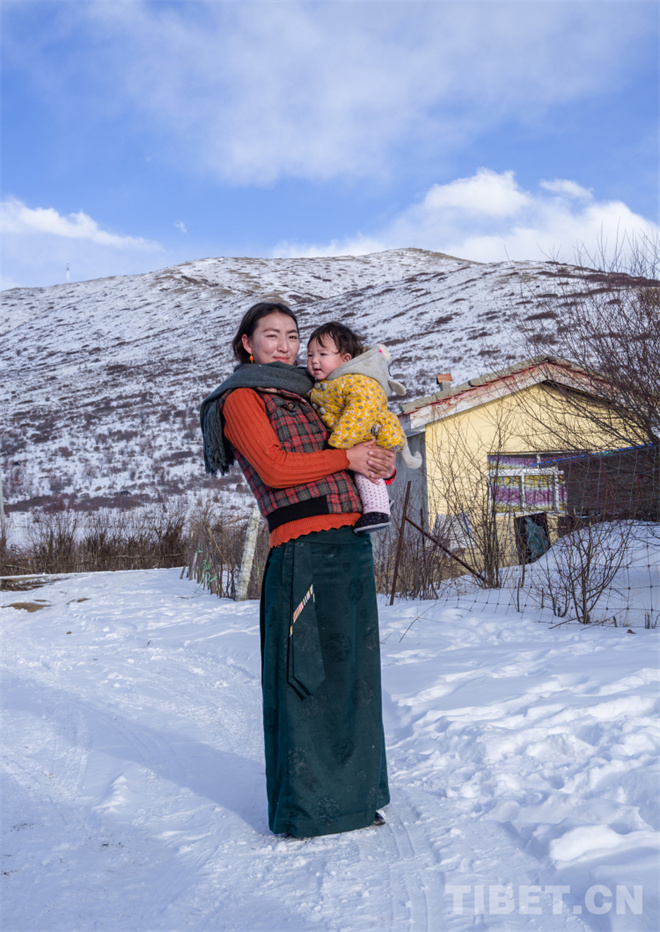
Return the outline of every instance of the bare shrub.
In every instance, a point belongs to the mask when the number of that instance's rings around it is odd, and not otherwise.
[[[532,599],[542,607],[551,607],[555,615],[564,618],[569,613],[582,624],[587,624],[595,620],[595,611],[603,595],[611,589],[618,573],[625,565],[628,556],[633,526],[632,522],[597,522],[586,520],[572,532],[560,538],[530,573],[529,589]]]
[[[37,517],[30,529],[31,551],[29,555],[31,566],[28,572],[48,572],[55,573],[68,571],[74,563],[77,549],[76,536],[78,525],[77,515],[67,508]]]
[[[28,546],[22,547],[4,548],[2,572],[9,575],[32,573],[58,573],[107,570],[162,568],[184,565],[186,547],[184,514],[179,508],[165,509],[155,513],[125,512],[112,513],[105,511],[86,516],[68,506],[59,510],[37,515],[30,529]]]
[[[408,524],[401,529],[403,498],[398,498],[392,505],[392,523],[387,531],[372,535],[373,555],[377,592],[390,594],[394,577],[396,558],[399,547],[400,535],[403,534],[397,571],[396,595],[408,599],[437,599],[441,580],[451,573],[451,568],[430,541]],[[408,516],[423,526],[425,522],[423,508],[419,502],[408,508]]]
[[[0,575],[11,575],[11,571],[7,568],[13,563],[13,550],[8,544],[6,533],[0,533]]]

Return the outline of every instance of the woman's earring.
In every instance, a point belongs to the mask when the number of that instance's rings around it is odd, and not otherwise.
[[[250,354],[249,357],[249,361],[250,363],[254,363],[254,358],[252,354]]]

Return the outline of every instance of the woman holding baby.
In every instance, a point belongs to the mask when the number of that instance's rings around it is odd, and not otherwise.
[[[329,432],[309,400],[316,378],[295,364],[299,350],[298,324],[294,313],[283,303],[261,302],[246,312],[231,345],[240,364],[233,374],[201,404],[206,472],[224,472],[238,460],[270,529],[270,547],[261,594],[261,633],[263,708],[269,824],[273,833],[304,837],[342,832],[385,823],[377,810],[389,802],[381,706],[379,634],[370,534],[353,532],[363,510],[353,476],[362,475],[374,483],[393,474],[395,454],[369,440],[342,450],[328,446]],[[325,349],[343,355],[330,337],[320,339]],[[310,343],[310,360],[319,347]]]

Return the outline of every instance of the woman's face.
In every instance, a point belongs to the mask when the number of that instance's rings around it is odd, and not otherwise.
[[[255,363],[265,364],[277,361],[293,365],[295,364],[299,348],[299,337],[296,325],[292,318],[280,312],[274,312],[258,320],[254,333],[249,337],[245,334],[241,335],[243,346],[248,353],[252,355]]]

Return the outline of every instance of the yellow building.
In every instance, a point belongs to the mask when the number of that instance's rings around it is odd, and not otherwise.
[[[410,478],[417,485],[412,504],[428,525],[452,550],[463,551],[479,568],[489,570],[492,561],[500,566],[536,558],[546,549],[566,523],[563,516],[586,511],[578,501],[581,483],[592,499],[607,492],[605,480],[596,479],[595,454],[616,450],[617,414],[598,396],[600,378],[568,361],[550,357],[537,357],[457,385],[443,381],[439,392],[404,404],[401,419],[413,451],[422,452],[425,465],[418,475],[403,470],[397,479],[400,490]],[[639,445],[647,441],[640,430]]]

